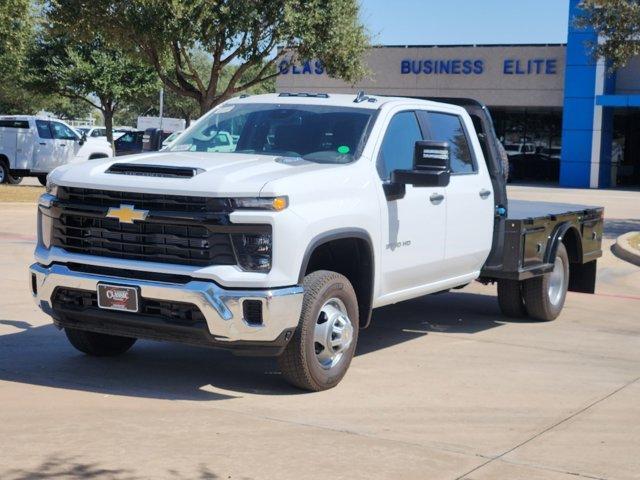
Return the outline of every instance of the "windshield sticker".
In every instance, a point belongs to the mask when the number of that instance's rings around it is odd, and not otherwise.
[[[345,155],[343,154],[347,154],[350,152],[350,148],[348,146],[342,145],[344,146],[339,146],[337,150],[338,152],[339,153]]]

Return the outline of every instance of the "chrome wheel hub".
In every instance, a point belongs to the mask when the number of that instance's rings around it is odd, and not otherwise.
[[[336,298],[332,298],[327,300],[320,310],[315,326],[314,335],[314,345],[316,358],[322,368],[329,369],[335,366],[341,359],[345,351],[350,347],[353,340],[354,329],[345,306],[341,300]]]
[[[548,295],[550,303],[557,306],[561,300],[565,287],[565,280],[564,262],[560,257],[556,257],[553,270],[550,274],[548,288]]]

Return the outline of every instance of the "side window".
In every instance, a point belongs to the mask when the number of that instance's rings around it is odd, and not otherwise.
[[[74,140],[77,138],[73,131],[70,128],[63,124],[58,122],[51,122],[51,127],[53,134],[54,139],[67,140]]]
[[[49,121],[41,120],[36,120],[36,125],[38,132],[38,136],[42,139],[52,139],[53,137],[50,127],[50,123]]]
[[[28,129],[29,127],[29,123],[28,121],[18,120],[0,120],[0,127],[10,128],[21,129]]]
[[[398,169],[412,169],[415,145],[415,142],[423,139],[422,133],[416,117],[415,112],[411,111],[397,113],[392,119],[387,128],[378,158],[377,167],[381,180],[388,180],[392,171]]]
[[[473,173],[477,170],[475,166],[466,134],[460,117],[456,115],[443,113],[432,112],[428,112],[427,117],[432,140],[439,141],[448,142],[451,148],[451,167],[452,173]]]

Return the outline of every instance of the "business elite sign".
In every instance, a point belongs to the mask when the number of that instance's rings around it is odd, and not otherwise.
[[[487,60],[470,58],[468,59],[404,59],[400,61],[399,74],[406,75],[483,75],[487,70]],[[558,58],[531,58],[527,59],[515,58],[507,58],[502,60],[501,70],[504,75],[528,76],[535,75],[558,75]],[[322,75],[327,72],[321,61],[307,61],[297,64],[289,60],[283,60],[278,64],[279,73],[283,75]]]

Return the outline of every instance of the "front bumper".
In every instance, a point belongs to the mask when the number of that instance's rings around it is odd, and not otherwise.
[[[225,289],[210,281],[193,280],[186,283],[174,283],[75,271],[63,264],[54,264],[48,267],[35,263],[30,268],[32,294],[37,304],[46,313],[51,315],[59,326],[68,326],[65,313],[56,311],[53,304],[53,297],[57,288],[71,289],[96,293],[98,283],[105,283],[137,287],[142,301],[146,299],[192,304],[199,309],[206,321],[206,335],[214,346],[221,346],[252,342],[260,345],[287,340],[298,324],[302,306],[303,290],[302,286],[255,290],[234,290]],[[147,321],[143,330],[136,323],[136,313],[117,313],[114,322],[114,334],[119,334],[169,340],[166,335],[156,336]],[[242,304],[246,300],[260,301],[262,305],[262,322],[258,325],[245,321]],[[93,317],[101,317],[100,323],[87,323],[87,329],[109,333],[109,318],[114,317],[114,313],[93,309]],[[74,327],[83,328],[81,317],[75,321]],[[130,331],[122,323],[130,325]],[[119,322],[122,317],[127,322]]]

